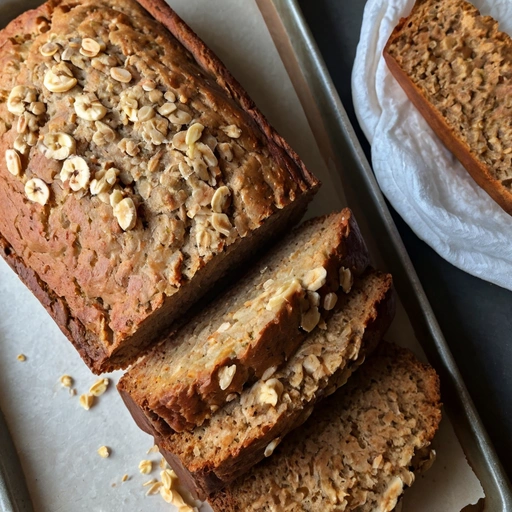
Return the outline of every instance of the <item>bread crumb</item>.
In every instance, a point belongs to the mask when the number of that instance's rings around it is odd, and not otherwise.
[[[98,454],[103,458],[108,458],[110,455],[110,449],[106,446],[101,446],[97,451]]]
[[[25,362],[26,360],[26,356],[22,353],[17,356],[17,360],[21,362]]]

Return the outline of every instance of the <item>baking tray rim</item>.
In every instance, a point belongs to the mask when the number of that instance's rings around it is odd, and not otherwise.
[[[465,454],[482,485],[485,495],[485,510],[500,511],[506,512],[512,510],[512,490],[508,478],[479,416],[438,323],[420,281],[412,264],[372,170],[338,94],[325,63],[301,10],[297,0],[265,0],[271,3],[288,38],[296,60],[306,84],[314,92],[313,97],[330,107],[329,111],[321,108],[322,116],[331,116],[331,127],[334,123],[338,128],[337,133],[330,132],[331,140],[340,134],[350,147],[353,166],[359,173],[375,206],[387,228],[387,234],[402,271],[400,277],[407,280],[406,286],[414,292],[415,298],[422,311],[423,322],[427,327],[431,345],[429,352],[420,337],[419,342],[426,351],[429,358],[433,347],[443,367],[443,372],[449,376],[449,382],[445,381],[443,385],[448,385],[456,398],[457,414],[453,411],[447,410]],[[406,306],[407,313],[414,329],[419,320],[412,316]],[[346,166],[338,163],[337,168]],[[294,76],[289,76],[294,83]],[[261,5],[263,0],[257,0]]]

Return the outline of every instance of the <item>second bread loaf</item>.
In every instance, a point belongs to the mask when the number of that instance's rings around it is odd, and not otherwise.
[[[464,0],[418,0],[409,16],[400,20],[390,37],[384,50],[384,56],[390,70],[411,100],[438,136],[460,161],[476,182],[508,213],[512,215],[512,131],[509,120],[512,110],[512,90],[511,86],[512,66],[512,40],[508,35],[498,30],[498,23],[489,16],[482,16],[472,4]]]

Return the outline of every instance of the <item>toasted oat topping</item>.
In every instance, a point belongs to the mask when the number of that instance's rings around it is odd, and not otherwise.
[[[221,368],[218,373],[219,381],[219,385],[222,390],[226,390],[230,385],[233,379],[236,372],[236,365],[232,365],[230,366],[226,366]]]
[[[38,203],[42,206],[46,205],[48,201],[50,193],[49,189],[45,182],[38,178],[32,178],[27,181],[25,185],[25,192],[26,196],[30,201]]]
[[[14,149],[8,149],[5,153],[5,158],[8,170],[12,175],[17,176],[21,173],[22,168],[20,156],[18,152]]]
[[[29,253],[27,263],[41,274],[56,253],[61,264],[76,278],[67,282],[46,272],[47,285],[63,297],[85,327],[97,335],[97,343],[109,347],[136,331],[141,322],[226,247],[258,227],[265,219],[294,200],[298,190],[296,182],[267,146],[265,137],[250,122],[245,129],[245,116],[215,83],[210,84],[215,94],[205,96],[202,92],[207,75],[189,59],[187,52],[167,39],[165,30],[130,0],[121,11],[117,6],[100,0],[100,8],[91,9],[92,1],[73,2],[65,0],[41,23],[44,33],[36,27],[21,38],[10,38],[8,44],[12,62],[3,70],[0,89],[5,101],[0,102],[0,138],[9,131],[4,164],[15,180],[7,185],[15,193],[15,183],[22,182],[29,201],[50,206],[36,216],[37,227],[19,224],[19,239],[11,240],[18,254],[27,254],[25,248],[33,230],[52,234],[41,242],[40,251]],[[2,233],[15,223],[15,208],[0,223]],[[106,264],[105,279],[90,278],[92,260],[98,270]],[[105,175],[110,168],[118,169],[114,183]],[[137,242],[147,258],[134,257]],[[154,52],[158,53],[158,68],[153,65]],[[97,246],[98,231],[105,243]]]
[[[122,68],[116,67],[114,67],[110,69],[110,76],[115,80],[123,83],[127,83],[131,81],[132,80],[132,76],[129,70]]]
[[[352,287],[353,283],[353,275],[351,271],[347,268],[341,267],[339,272],[340,286],[345,293],[349,293]]]

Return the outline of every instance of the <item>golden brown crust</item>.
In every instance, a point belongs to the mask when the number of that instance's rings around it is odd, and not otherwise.
[[[257,107],[247,93],[215,54],[177,14],[164,0],[137,0],[151,15],[165,26],[192,54],[200,66],[214,76],[219,84],[226,92],[230,96],[235,99],[242,109],[250,115],[267,138],[272,154],[282,162],[297,182],[306,190],[310,188],[317,188],[320,184],[316,177],[310,173],[298,155],[268,122],[263,114]]]
[[[0,218],[0,232],[18,258],[18,264],[34,271],[43,287],[65,304],[72,328],[60,326],[96,373],[128,366],[229,269],[258,250],[299,219],[320,184],[267,124],[217,58],[211,57],[214,65],[200,69],[169,32],[133,1],[101,0],[97,5],[89,1],[74,3],[67,0],[53,0],[19,17],[0,33],[0,63],[5,71],[0,86],[0,199],[7,213]],[[62,162],[49,153],[45,137],[58,132],[76,138],[76,154],[86,161],[90,171],[91,191],[88,182],[77,195],[62,174]],[[195,149],[175,141],[173,135],[185,135],[182,123],[155,113],[166,102],[190,119],[212,120],[212,124],[204,127],[199,155],[207,155],[209,172]],[[91,184],[110,168],[117,173],[113,187],[132,204],[136,217],[134,225],[122,223],[107,192],[93,192]],[[101,123],[116,139],[106,144],[97,136],[98,123],[76,114],[78,99],[96,93],[107,112]],[[8,97],[17,84],[27,85],[47,112],[34,116],[26,110],[22,115],[6,107]],[[77,77],[77,86],[63,93],[50,90],[43,80],[53,67],[68,66]],[[141,120],[126,119],[121,104],[126,100],[148,110],[167,134],[167,139]],[[103,42],[105,52],[94,66],[90,57],[78,52],[77,41],[90,36]],[[45,182],[50,197],[43,206],[30,200],[25,186],[35,178]],[[23,171],[13,177],[3,156],[15,146]],[[221,215],[212,203],[214,192],[224,186],[231,198]],[[157,81],[157,94],[149,105],[141,85],[149,72]],[[180,19],[174,27],[196,41],[191,54],[211,55]],[[40,49],[50,37],[59,45],[58,59],[41,55]],[[126,86],[111,75],[122,64],[131,70],[132,83]],[[222,154],[213,154],[216,143],[235,152],[221,162]],[[30,132],[18,122],[26,115],[35,126]],[[112,19],[117,19],[116,30],[105,30]],[[178,163],[187,160],[190,168],[178,170]],[[140,155],[129,145],[138,139]],[[233,137],[223,130],[234,125]],[[158,172],[148,170],[153,159]],[[175,63],[184,65],[178,73],[174,70]],[[117,61],[106,66],[101,58]],[[157,36],[157,43],[142,44]],[[175,100],[162,97],[168,92]],[[217,84],[209,78],[219,76]]]
[[[383,51],[383,55],[389,69],[411,101],[419,111],[436,134],[450,151],[454,154],[479,186],[485,190],[507,213],[512,215],[512,192],[501,183],[492,173],[490,167],[477,157],[469,144],[458,137],[453,128],[448,122],[446,118],[432,103],[421,88],[415,83],[411,79],[396,59],[390,48],[400,36],[405,27],[410,21],[421,4],[426,4],[425,0],[418,0],[410,15],[401,19],[389,38]],[[460,4],[468,5],[466,1]]]
[[[19,258],[7,241],[0,234],[0,254],[6,262],[28,288],[33,293],[57,324],[63,333],[73,344],[86,364],[92,367],[95,361],[101,360],[106,357],[105,353],[99,352],[87,337],[87,333],[83,325],[75,318],[71,315],[65,300],[55,295],[38,276],[33,269],[26,266],[23,260]]]

